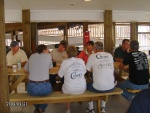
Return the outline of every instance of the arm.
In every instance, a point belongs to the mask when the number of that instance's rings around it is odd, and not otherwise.
[[[22,67],[24,67],[28,60],[28,58],[25,52],[23,51],[22,50],[20,58],[21,66]]]
[[[26,73],[29,73],[29,61],[25,64],[24,69],[25,74]]]
[[[65,66],[64,60],[61,64],[60,68],[58,72],[58,75],[61,79],[63,77],[65,72],[63,72],[67,69],[64,69],[64,64]]]
[[[120,58],[119,52],[119,48],[116,48],[114,54],[114,61],[117,62],[123,62],[121,61],[124,59]]]
[[[28,74],[30,73],[28,71],[24,69],[24,72]]]
[[[121,58],[115,58],[115,61],[118,62],[122,62],[124,60]]]
[[[119,69],[124,69],[124,64],[121,62],[119,66]]]
[[[27,62],[28,61],[23,61],[25,62],[21,62],[21,67],[24,67]]]

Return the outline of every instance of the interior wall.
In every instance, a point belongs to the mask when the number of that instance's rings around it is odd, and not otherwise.
[[[95,10],[91,11],[85,10],[86,11],[82,10],[68,11],[63,10],[63,11],[58,10],[54,11],[48,10],[31,10],[31,22],[103,22],[103,13],[104,11]],[[140,22],[150,22],[150,12],[131,11],[113,11],[113,22],[133,22],[131,21]],[[20,10],[5,10],[5,22],[22,22],[22,11]]]

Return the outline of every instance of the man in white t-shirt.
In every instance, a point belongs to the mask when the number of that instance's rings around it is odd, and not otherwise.
[[[88,59],[88,61],[86,65],[87,70],[90,72],[92,69],[93,77],[93,81],[89,83],[87,83],[87,89],[94,92],[100,93],[105,92],[109,92],[113,90],[114,88],[114,71],[113,58],[111,54],[103,51],[103,43],[98,41],[99,42],[95,42],[93,49],[94,49],[94,54],[91,54]],[[85,110],[89,113],[94,113],[93,106],[93,102],[89,102],[89,109],[87,110]],[[102,101],[102,112],[105,112],[105,106],[106,102],[104,101]]]
[[[24,67],[26,63],[28,60],[26,53],[21,49],[20,49],[17,41],[12,41],[10,45],[11,49],[11,51],[9,51],[6,57],[7,59],[7,66],[11,67],[11,66],[15,64],[16,66],[18,62],[20,62],[22,67]]]

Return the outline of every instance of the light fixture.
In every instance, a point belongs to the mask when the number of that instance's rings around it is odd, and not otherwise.
[[[92,1],[90,0],[83,0],[86,1]]]
[[[70,3],[70,6],[74,6],[76,4],[74,3]]]

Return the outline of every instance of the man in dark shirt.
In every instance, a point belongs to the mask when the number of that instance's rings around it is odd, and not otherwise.
[[[126,54],[127,54],[127,52],[129,48],[129,40],[128,39],[124,39],[122,42],[122,46],[115,49],[114,56],[114,61],[117,62],[121,62]]]
[[[133,100],[127,112],[128,113],[150,113],[150,89],[145,89],[147,90],[144,90],[138,93]]]
[[[120,87],[123,91],[122,96],[128,100],[131,101],[133,99],[134,95],[132,93],[128,92],[127,93],[127,89],[136,89],[140,90],[148,88],[149,80],[149,67],[147,57],[145,53],[140,51],[138,51],[139,47],[139,45],[138,41],[134,40],[130,42],[130,53],[127,54],[124,58],[122,62],[119,67],[121,69],[123,69],[125,65],[129,65],[129,79],[126,80],[117,85],[117,87]]]

